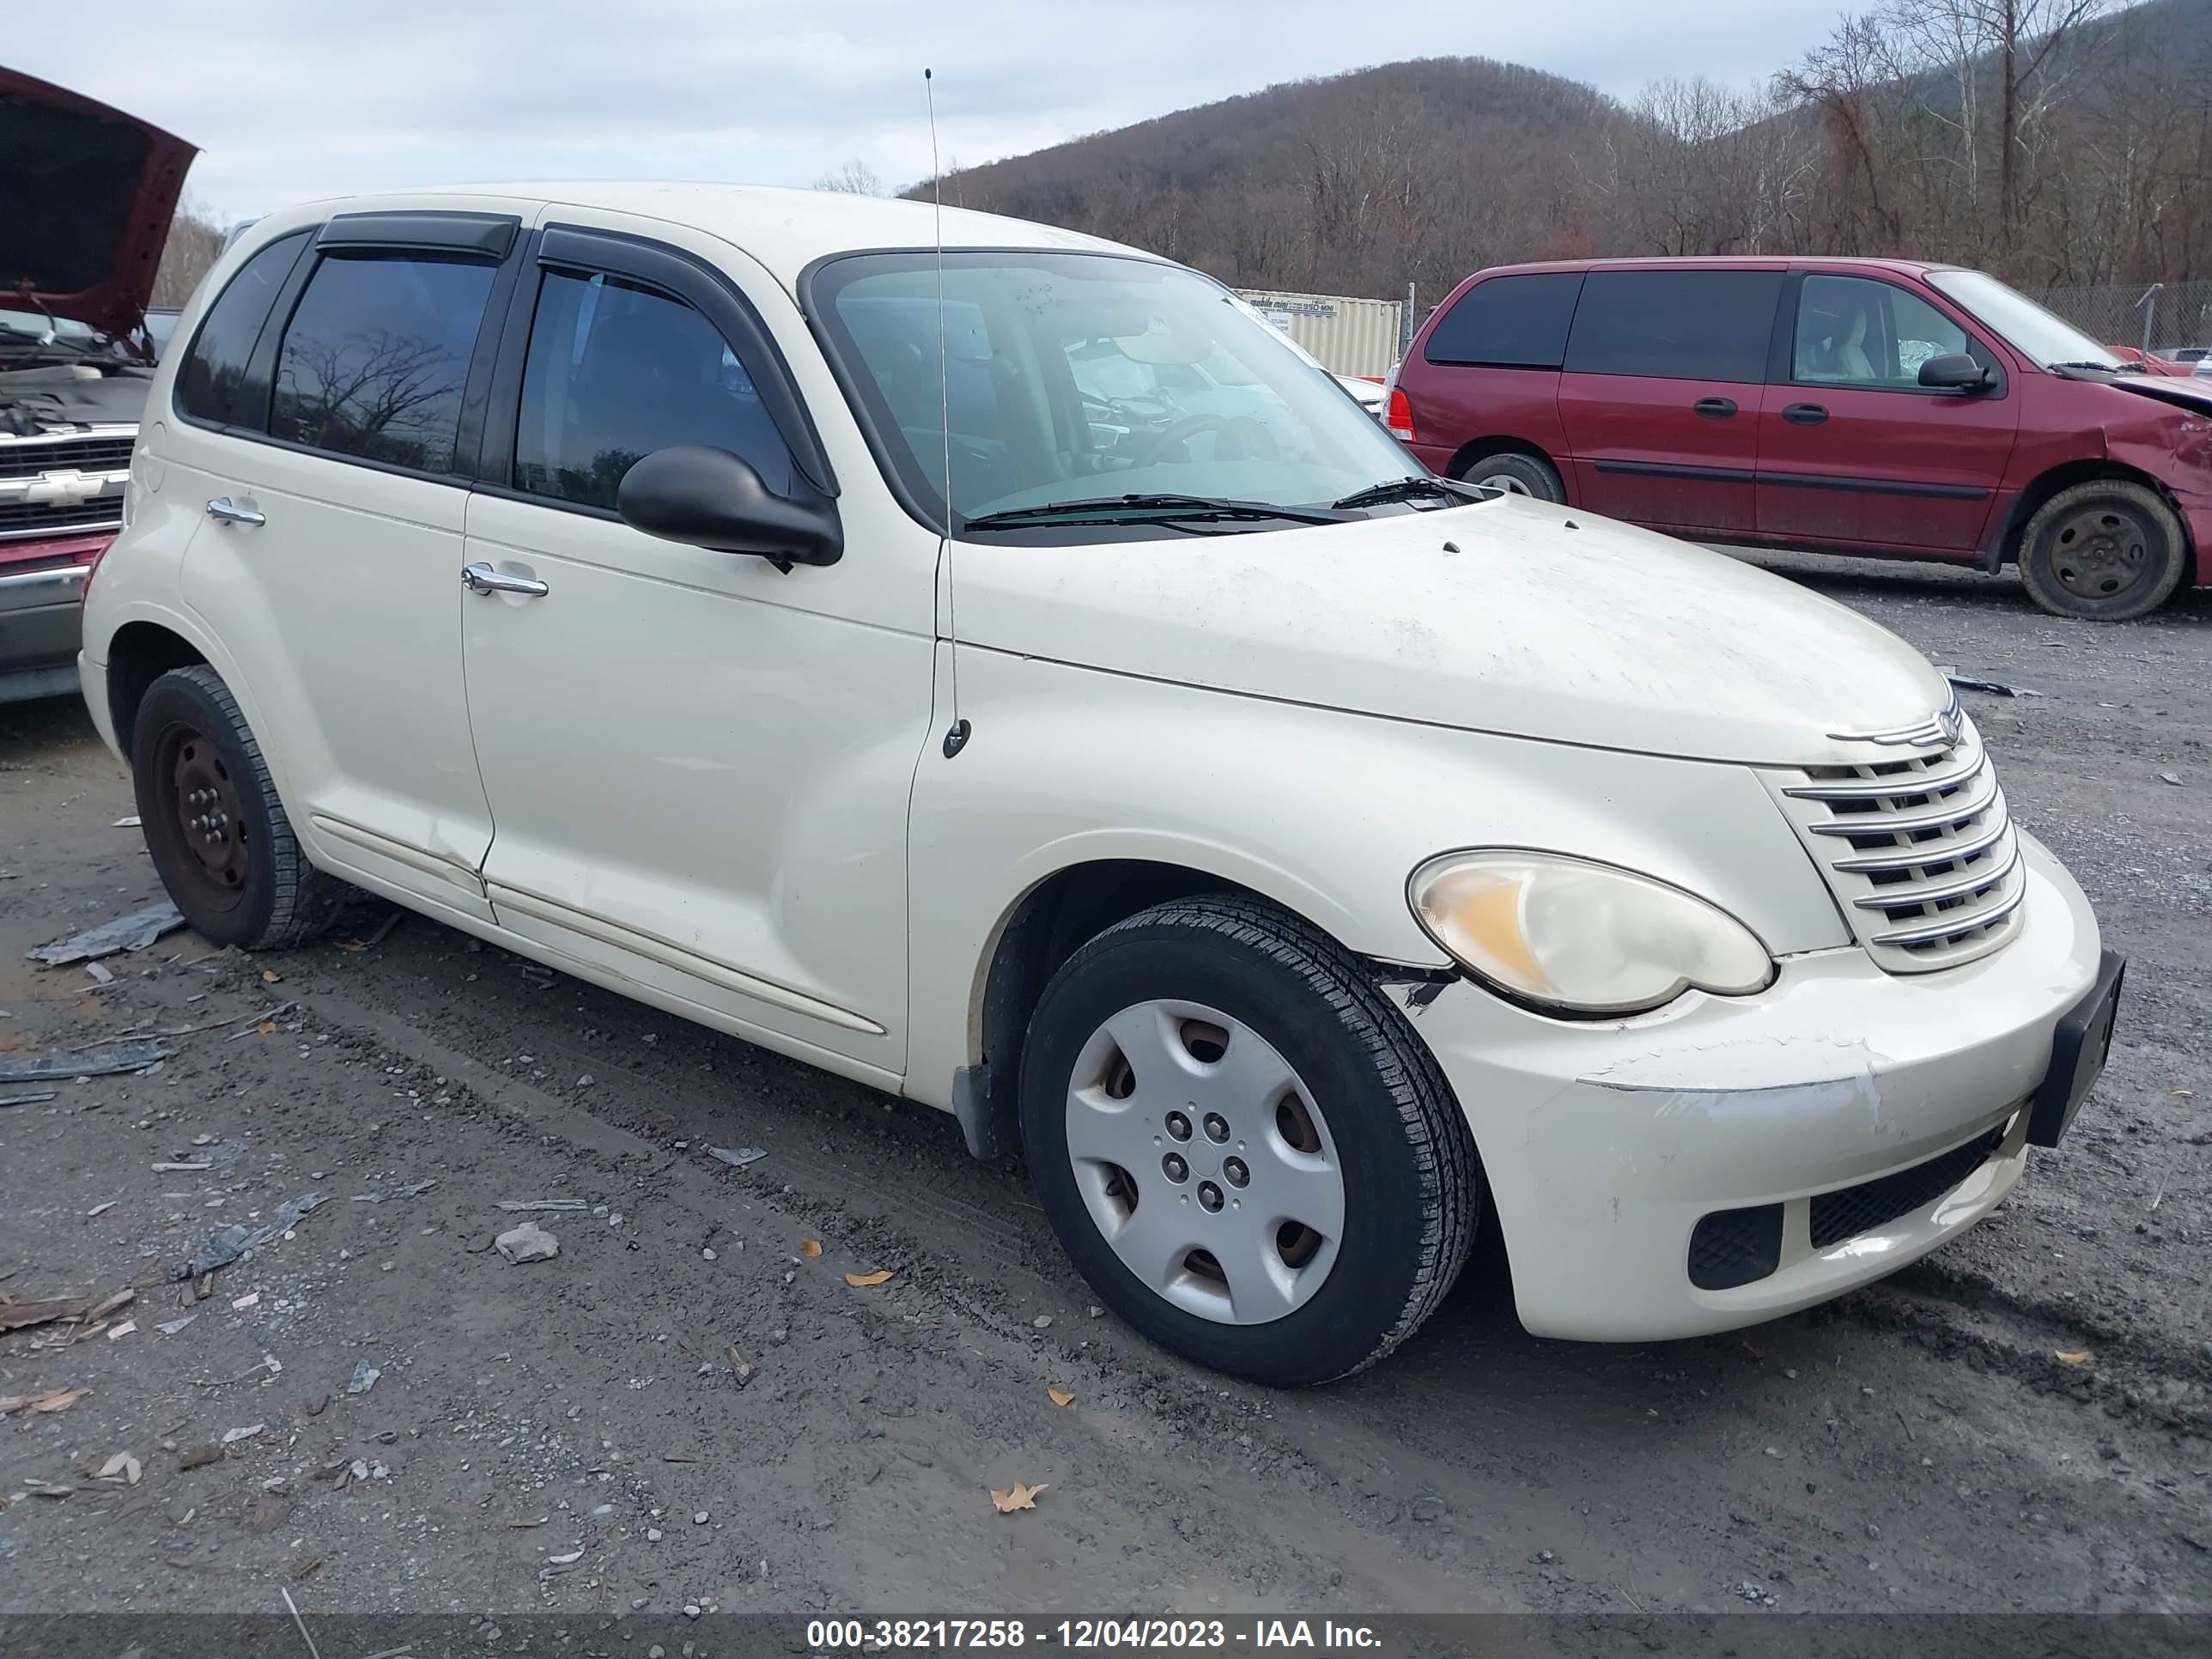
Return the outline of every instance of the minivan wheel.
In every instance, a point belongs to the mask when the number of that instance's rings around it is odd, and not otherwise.
[[[1482,457],[1462,468],[1456,475],[1462,482],[1556,503],[1565,501],[1564,486],[1558,472],[1549,463],[1537,457],[1520,453],[1503,453]]]
[[[1370,1364],[1413,1333],[1438,1304],[1463,1265],[1479,1216],[1481,1187],[1468,1127],[1433,1059],[1356,959],[1299,918],[1256,901],[1217,895],[1164,902],[1118,924],[1085,944],[1052,977],[1031,1018],[1021,1071],[1020,1113],[1030,1176],[1063,1247],[1102,1299],[1149,1338],[1205,1365],[1269,1385],[1299,1386],[1327,1382]]]
[[[258,744],[228,689],[213,668],[200,665],[165,672],[149,688],[139,707],[131,740],[135,793],[148,848],[166,890],[193,929],[212,943],[256,950],[289,947],[305,941],[331,925],[348,889],[307,862],[286,817]]]
[[[2058,491],[2035,513],[2021,533],[2018,557],[2022,582],[2033,603],[2051,614],[2110,623],[2136,619],[2160,605],[2185,579],[2188,545],[2179,520],[2154,489],[2124,480],[2096,480]]]

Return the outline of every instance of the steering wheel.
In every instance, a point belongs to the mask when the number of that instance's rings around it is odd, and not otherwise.
[[[1209,431],[1220,433],[1216,447],[1217,459],[1232,459],[1220,453],[1236,439],[1236,448],[1245,452],[1234,459],[1279,459],[1279,449],[1264,423],[1251,416],[1201,413],[1182,418],[1147,440],[1132,459],[1133,467],[1156,464],[1189,439]]]

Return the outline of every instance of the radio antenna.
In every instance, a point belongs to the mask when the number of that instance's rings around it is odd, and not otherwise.
[[[949,685],[952,719],[943,738],[943,754],[950,760],[965,746],[972,728],[961,713],[956,583],[954,579],[955,517],[951,489],[951,441],[949,415],[949,360],[946,343],[942,184],[934,108],[933,71],[925,66],[924,76],[931,144],[937,300],[937,318],[942,450],[942,489],[945,528],[941,556],[949,653]]]

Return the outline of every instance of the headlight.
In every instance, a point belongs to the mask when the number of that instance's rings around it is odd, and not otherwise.
[[[1678,888],[1624,869],[1558,854],[1515,850],[1449,853],[1415,870],[1407,887],[1413,914],[1431,937],[1471,974],[1509,995],[1549,1009],[1582,1014],[1627,1014],[1660,1006],[1694,987],[1718,994],[1747,994],[1771,982],[1775,967],[1767,950],[1748,929],[1718,908]]]

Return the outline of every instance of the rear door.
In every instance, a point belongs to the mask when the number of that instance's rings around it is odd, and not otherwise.
[[[1785,269],[1598,269],[1587,276],[1568,338],[1558,410],[1572,455],[1575,499],[1603,514],[1671,531],[1719,536],[1746,535],[1754,531],[1759,409]]]
[[[1960,320],[1920,294],[1885,278],[1814,272],[1792,279],[1783,374],[1765,392],[1759,420],[1758,528],[1762,538],[1968,556],[1975,554],[2014,447],[2020,412],[1993,350]],[[1917,376],[1923,362],[1946,354],[1968,354],[1999,375],[1990,390],[1970,393],[1922,388]]]
[[[489,920],[477,871],[491,839],[491,819],[469,738],[462,677],[460,562],[475,428],[497,332],[483,326],[512,279],[519,220],[511,214],[459,212],[370,212],[333,218],[291,270],[235,386],[203,382],[198,353],[182,378],[181,415],[202,433],[189,454],[204,469],[204,515],[186,552],[182,590],[232,654],[266,750],[281,759],[288,811],[329,861]],[[203,345],[224,319],[220,304],[202,331]]]

